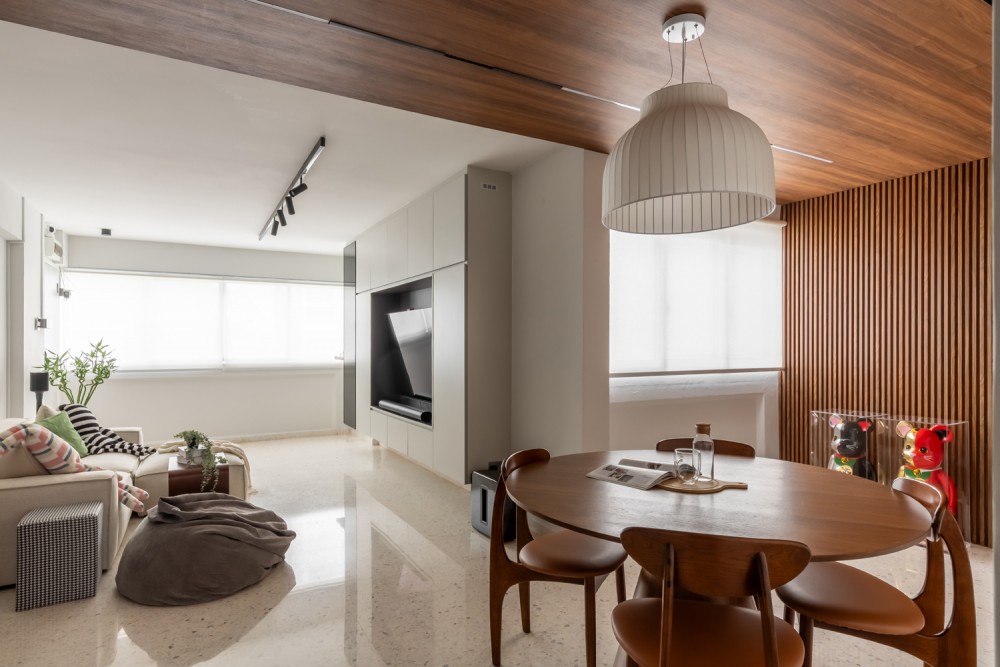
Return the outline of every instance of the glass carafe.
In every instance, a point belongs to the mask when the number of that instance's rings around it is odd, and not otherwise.
[[[695,450],[699,451],[701,455],[701,463],[699,481],[712,481],[715,479],[714,472],[714,443],[710,435],[710,424],[706,423],[698,423],[696,426],[696,433],[693,439],[692,446]]]

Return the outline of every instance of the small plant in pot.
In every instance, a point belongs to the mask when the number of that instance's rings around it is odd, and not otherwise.
[[[219,473],[217,465],[220,461],[211,451],[211,441],[204,433],[194,430],[186,430],[173,435],[184,443],[185,447],[182,451],[185,462],[190,465],[201,465],[203,472],[200,490],[203,492],[208,491],[214,491],[218,483]]]

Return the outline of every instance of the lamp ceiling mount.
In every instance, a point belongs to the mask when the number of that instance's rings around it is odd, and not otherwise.
[[[684,13],[669,18],[662,24],[662,38],[670,43],[680,43],[693,41],[699,39],[704,33],[706,29],[705,17],[695,13]]]

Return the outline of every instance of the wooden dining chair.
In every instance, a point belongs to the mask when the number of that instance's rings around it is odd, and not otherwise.
[[[612,624],[615,635],[631,663],[643,666],[729,665],[779,667],[801,665],[804,655],[803,643],[791,625],[773,614],[770,591],[776,586],[788,582],[806,567],[810,558],[809,548],[798,542],[730,537],[635,527],[624,530],[621,539],[627,553],[661,582],[661,595],[657,597],[633,598],[616,606],[612,614]],[[753,597],[758,609],[677,598],[675,592],[679,588],[704,597]]]
[[[508,589],[516,583],[519,587],[522,632],[530,632],[530,581],[581,584],[584,588],[586,660],[588,667],[596,667],[596,591],[610,573],[615,572],[618,602],[625,599],[624,562],[627,556],[620,544],[568,530],[563,530],[533,538],[530,532],[527,513],[515,505],[517,553],[517,560],[511,560],[505,548],[502,532],[503,507],[507,497],[506,479],[518,468],[526,464],[547,462],[551,456],[546,449],[530,449],[513,453],[503,463],[495,495],[490,538],[490,626],[492,659],[493,665],[500,665],[500,642],[503,600]]]
[[[735,441],[717,439],[713,439],[715,454],[739,456],[754,458],[756,454],[755,450],[751,445]],[[674,451],[678,448],[691,447],[693,438],[673,438],[662,440],[657,443],[655,448],[657,451],[668,452]]]
[[[789,610],[799,614],[799,630],[806,647],[806,666],[811,665],[813,627],[834,631],[896,648],[935,666],[975,666],[977,658],[975,607],[971,566],[963,537],[954,516],[947,510],[943,496],[935,487],[917,480],[899,477],[892,484],[894,490],[906,494],[920,502],[932,515],[932,527],[926,543],[926,569],[922,590],[912,599],[895,587],[863,571],[839,562],[811,563],[798,578],[776,590],[786,608],[786,620],[790,620]],[[951,618],[946,621],[945,587],[946,583],[945,548],[950,556],[953,599]]]

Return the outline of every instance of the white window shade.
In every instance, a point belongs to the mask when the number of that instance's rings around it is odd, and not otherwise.
[[[219,369],[229,367],[329,366],[343,355],[343,290],[342,286],[172,277],[109,273],[67,272],[67,283],[71,288],[71,298],[63,303],[61,347],[76,353],[90,348],[90,343],[103,339],[112,349],[121,370]]]
[[[693,371],[781,367],[781,227],[765,223],[752,223],[733,228],[696,234],[655,236],[611,233],[610,318],[610,369],[612,373]]]

